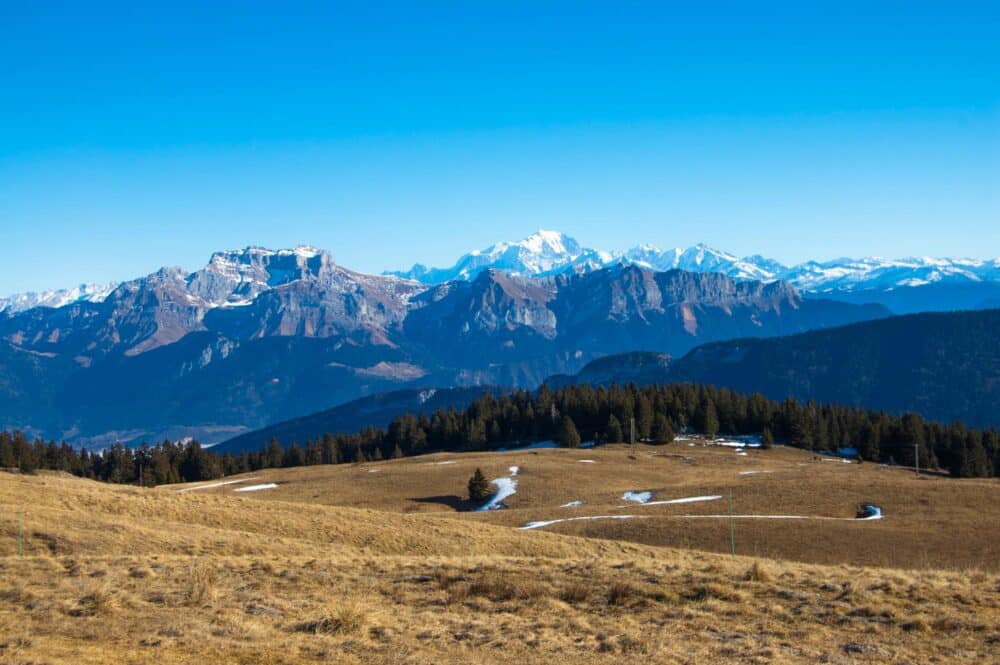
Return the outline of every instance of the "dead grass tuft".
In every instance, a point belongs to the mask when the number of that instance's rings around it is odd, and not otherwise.
[[[566,603],[575,604],[586,602],[590,595],[590,588],[585,584],[579,582],[575,582],[561,589],[559,595],[559,599]]]
[[[74,607],[69,610],[69,615],[77,617],[85,617],[112,614],[119,606],[119,600],[112,592],[107,582],[85,582],[82,593],[78,598]]]
[[[214,569],[200,562],[193,562],[190,567],[187,579],[187,586],[184,598],[186,604],[192,606],[202,606],[208,603],[216,596],[216,577]]]
[[[748,581],[763,583],[770,583],[774,581],[774,578],[761,562],[755,561],[754,563],[747,572],[745,578]]]
[[[350,598],[337,605],[328,607],[321,617],[315,620],[298,624],[293,629],[299,632],[343,636],[360,636],[371,621],[371,612],[366,601],[359,598]]]
[[[901,624],[900,627],[904,630],[910,632],[915,632],[926,633],[931,631],[931,626],[923,617],[916,617]]]

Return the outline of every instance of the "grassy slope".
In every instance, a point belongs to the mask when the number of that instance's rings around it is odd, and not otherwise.
[[[623,657],[669,663],[722,662],[839,662],[921,662],[987,658],[1000,641],[1000,578],[989,572],[910,571],[762,560],[506,528],[501,524],[550,516],[543,507],[566,495],[561,483],[587,484],[577,498],[616,505],[618,465],[651,488],[662,494],[692,495],[724,484],[738,468],[773,464],[789,475],[801,460],[794,451],[773,451],[751,460],[730,452],[675,446],[664,450],[640,449],[639,460],[628,460],[627,450],[563,451],[461,457],[456,465],[428,465],[428,458],[356,467],[334,467],[265,472],[262,479],[286,483],[277,490],[233,495],[232,486],[184,493],[109,486],[58,476],[0,476],[0,662],[290,663],[295,662],[455,663],[544,662],[567,657],[578,663],[621,662]],[[520,491],[510,500],[511,510],[487,515],[453,514],[446,504],[412,501],[430,489],[443,496],[476,463],[495,473],[520,463]],[[981,493],[996,493],[996,484],[913,480],[913,500],[906,497],[902,474],[884,471],[898,495],[885,523],[847,526],[886,528],[925,498],[959,504]],[[829,475],[829,485],[851,487],[849,472],[877,474],[879,470],[815,463],[809,471]],[[15,557],[16,509],[25,506],[26,557]],[[692,457],[663,474],[654,465],[674,462],[653,455],[668,452]],[[995,494],[978,519],[995,526]],[[791,481],[766,500],[799,491]],[[737,481],[741,494],[764,477]],[[933,494],[939,482],[954,491]],[[550,476],[560,467],[565,481]],[[592,466],[570,456],[597,460]],[[846,534],[864,540],[864,530]]]
[[[528,522],[586,515],[632,514],[646,517],[629,521],[581,521],[551,525],[545,531],[729,553],[730,537],[727,520],[691,520],[681,515],[726,513],[731,489],[736,514],[775,514],[852,518],[859,503],[869,500],[885,508],[887,518],[879,523],[844,520],[741,520],[736,526],[737,552],[806,562],[905,567],[983,568],[1000,572],[998,534],[989,526],[1000,523],[1000,483],[994,480],[964,480],[914,475],[904,469],[823,461],[804,451],[780,447],[769,451],[750,451],[746,457],[721,447],[689,446],[686,442],[663,447],[639,446],[634,460],[625,446],[605,446],[590,450],[544,450],[497,453],[442,454],[363,465],[348,465],[271,470],[250,474],[248,484],[278,482],[278,489],[236,494],[263,502],[279,500],[410,513],[442,514],[479,523],[519,527]],[[487,513],[454,512],[468,507],[462,501],[467,481],[477,466],[490,478],[506,476],[509,465],[520,465],[517,493],[506,502],[509,510]],[[721,494],[726,500],[678,505],[620,508],[625,490],[653,490],[655,500]],[[586,505],[572,509],[558,507],[573,500],[583,500]],[[238,485],[202,491],[231,494]],[[767,470],[773,473],[740,476],[745,470]]]

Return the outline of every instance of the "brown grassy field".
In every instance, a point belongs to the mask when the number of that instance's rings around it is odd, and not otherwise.
[[[896,470],[818,462],[798,451],[775,449],[743,457],[724,450],[675,445],[640,449],[633,460],[625,447],[438,456],[363,465],[264,471],[242,485],[277,482],[277,489],[235,494],[241,483],[180,493],[177,486],[148,489],[105,485],[58,475],[0,474],[0,662],[6,663],[501,663],[547,663],[564,657],[583,664],[634,661],[662,663],[896,663],[995,662],[1000,645],[1000,578],[996,571],[997,483],[912,477]],[[882,522],[802,520],[771,532],[747,519],[736,524],[737,551],[752,555],[751,541],[765,557],[733,556],[707,552],[729,547],[726,520],[684,518],[680,515],[726,512],[725,501],[618,509],[624,490],[653,490],[655,500],[727,492],[732,487],[737,512],[850,517],[857,502],[870,499],[887,509]],[[477,465],[494,478],[515,464],[521,467],[508,510],[476,514],[457,511],[466,479]],[[655,515],[644,519],[563,523],[528,531],[512,528],[530,520],[614,512]],[[24,557],[17,556],[18,511],[24,510]],[[908,550],[922,535],[930,544],[921,560]],[[576,498],[587,502],[577,509],[557,507]],[[929,568],[949,554],[953,557],[946,569]],[[737,475],[747,469],[772,470],[771,474]]]
[[[191,492],[228,494],[264,501],[289,501],[407,513],[447,515],[459,519],[516,527],[535,521],[594,515],[636,515],[642,519],[562,522],[543,528],[549,532],[730,553],[730,527],[727,519],[691,519],[685,515],[718,515],[728,513],[730,490],[736,515],[785,515],[846,518],[838,520],[738,519],[735,523],[736,553],[817,563],[896,567],[1000,570],[1000,483],[995,480],[958,480],[865,464],[847,464],[824,460],[800,450],[781,447],[739,455],[732,449],[703,446],[694,441],[662,446],[637,446],[634,454],[624,445],[575,450],[555,449],[486,453],[444,454],[366,464],[270,470],[244,475],[245,482]],[[511,465],[519,466],[517,493],[504,502],[509,509],[475,514],[464,500],[467,481],[477,466],[491,479],[508,475]],[[653,501],[700,496],[723,496],[721,500],[671,505],[621,507],[624,491],[653,491]],[[851,521],[860,502],[874,502],[885,509],[885,519],[873,522]],[[276,489],[252,492],[234,492],[239,486],[277,482]],[[585,502],[576,508],[559,507],[576,499]],[[176,486],[159,490],[172,493]]]

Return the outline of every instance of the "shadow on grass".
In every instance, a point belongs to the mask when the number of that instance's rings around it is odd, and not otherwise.
[[[426,503],[444,505],[449,507],[457,511],[470,511],[480,505],[456,495],[441,495],[439,496],[417,497],[408,499],[418,503]]]

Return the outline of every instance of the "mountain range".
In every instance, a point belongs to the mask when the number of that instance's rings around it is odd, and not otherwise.
[[[937,286],[940,297],[929,306],[934,309],[949,309],[948,292],[940,286],[978,287],[985,306],[1000,295],[1000,260],[930,258],[926,257],[891,259],[872,257],[859,259],[841,258],[828,261],[811,261],[791,266],[757,255],[742,258],[701,244],[685,249],[678,248],[663,250],[647,243],[622,252],[610,252],[583,247],[576,240],[558,232],[540,231],[519,242],[503,242],[463,255],[450,268],[431,268],[418,264],[405,271],[395,271],[388,274],[429,284],[436,284],[456,280],[472,280],[483,270],[498,269],[512,274],[538,277],[569,272],[583,272],[615,265],[633,265],[656,271],[678,269],[694,272],[719,272],[739,281],[785,281],[804,293],[874,302],[889,298],[902,310],[908,309],[904,298],[891,298],[884,293],[902,290],[913,293],[922,287]]]
[[[489,268],[468,279],[428,285],[394,276],[365,275],[337,265],[328,252],[308,247],[274,251],[257,248],[215,253],[205,267],[193,272],[171,267],[118,285],[102,301],[80,300],[56,308],[44,307],[0,313],[0,425],[97,447],[113,442],[196,436],[206,442],[380,392],[416,386],[453,387],[488,385],[534,387],[551,374],[575,372],[596,357],[638,349],[650,349],[677,356],[705,342],[750,336],[771,336],[889,316],[885,307],[806,298],[786,282],[736,281],[721,273],[670,270],[663,272],[628,264],[530,278]]]
[[[587,248],[564,233],[541,230],[520,241],[502,242],[465,254],[448,268],[432,268],[418,263],[408,270],[383,273],[425,286],[457,281],[470,281],[486,270],[499,270],[516,276],[544,277],[567,273],[580,273],[618,265],[632,265],[659,272],[675,269],[701,273],[717,271],[737,281],[785,281],[808,297],[823,297],[858,303],[882,303],[898,314],[916,311],[986,308],[1000,306],[1000,258],[983,260],[918,257],[898,259],[871,257],[858,259],[842,258],[826,261],[813,260],[790,266],[759,255],[741,257],[703,245],[663,250],[647,243],[624,251],[607,251]],[[255,248],[215,253],[207,267],[187,277],[196,284],[192,293],[206,307],[232,307],[248,304],[257,294],[302,275],[295,258],[314,258],[329,254],[311,246],[277,251]],[[17,313],[36,307],[59,307],[77,302],[103,302],[119,285],[84,284],[76,288],[0,297],[0,313]]]

